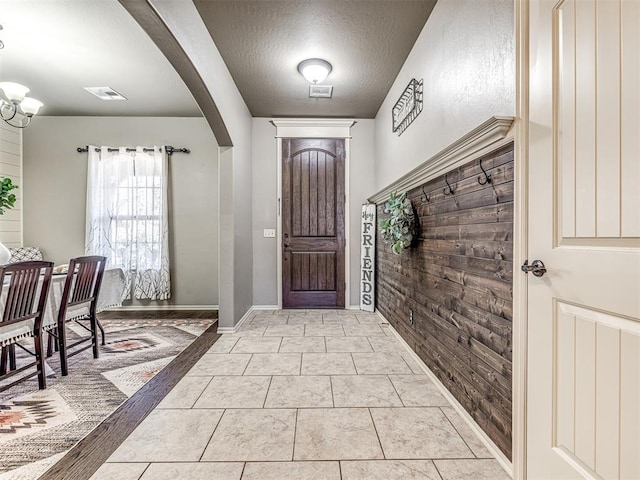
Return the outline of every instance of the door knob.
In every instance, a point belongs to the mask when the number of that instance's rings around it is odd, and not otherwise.
[[[521,270],[526,273],[532,272],[534,276],[538,277],[542,277],[547,271],[544,264],[541,260],[535,260],[529,265],[526,259],[524,263],[521,267]]]
[[[282,245],[286,248],[288,248],[290,246],[289,243],[285,243]]]

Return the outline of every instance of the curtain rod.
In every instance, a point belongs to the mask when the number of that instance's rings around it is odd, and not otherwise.
[[[164,146],[165,151],[168,155],[172,155],[174,152],[185,153],[190,153],[190,150],[187,148],[179,148],[171,146]],[[77,153],[84,153],[88,152],[88,146],[83,147],[77,147]],[[108,148],[108,152],[115,152],[119,151],[119,148]],[[155,149],[151,148],[143,148],[143,152],[151,152]],[[126,152],[132,152],[136,151],[136,148],[126,148]],[[96,147],[95,150],[96,152],[100,152],[101,148]]]

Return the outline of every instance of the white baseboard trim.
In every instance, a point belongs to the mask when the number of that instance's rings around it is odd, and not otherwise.
[[[278,310],[281,308],[277,305],[254,305],[252,308],[255,310]],[[358,305],[352,305],[344,308],[346,309],[344,310],[356,310],[361,311],[360,306]]]
[[[110,311],[147,311],[162,310],[185,311],[201,311],[212,310],[219,311],[219,305],[164,305],[144,305],[124,306],[107,309]]]
[[[417,363],[451,405],[483,443],[507,474],[513,477],[513,466],[511,462],[475,421],[473,418],[438,378],[428,367],[417,354],[406,342],[380,312],[376,309],[378,316],[388,323],[391,330],[407,351]]]
[[[233,334],[237,332],[240,328],[253,314],[256,309],[254,306],[251,306],[239,321],[232,327],[217,327],[217,334]]]
[[[251,308],[254,310],[252,311],[261,310],[279,310],[279,306],[277,305],[253,305]]]

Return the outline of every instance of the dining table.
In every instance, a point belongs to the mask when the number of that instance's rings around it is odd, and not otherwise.
[[[99,313],[107,309],[122,306],[122,300],[126,298],[125,287],[125,276],[122,268],[109,268],[104,271],[103,278],[95,312]],[[67,273],[52,274],[49,292],[42,323],[42,330],[46,332],[57,327],[58,315]],[[5,346],[23,338],[34,336],[34,319],[29,321],[6,325],[0,324],[0,346]],[[80,319],[89,316],[89,301],[85,304],[80,304],[68,308],[66,316],[68,320]],[[0,298],[0,318],[2,318],[6,296],[6,288],[3,288]]]

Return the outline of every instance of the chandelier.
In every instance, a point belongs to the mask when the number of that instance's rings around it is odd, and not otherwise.
[[[0,90],[3,94],[0,97],[0,116],[5,122],[14,127],[19,128],[24,128],[29,125],[33,116],[37,114],[43,103],[31,97],[26,96],[29,91],[29,87],[13,82],[0,82]]]

